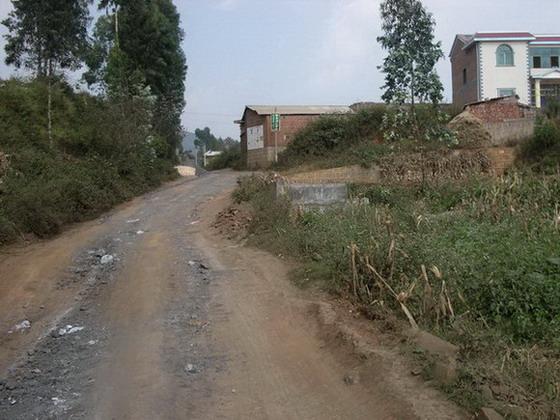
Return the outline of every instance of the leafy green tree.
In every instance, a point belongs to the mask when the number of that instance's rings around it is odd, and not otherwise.
[[[49,86],[48,93],[48,127],[49,139],[52,145],[52,83],[56,74],[67,69],[75,70],[79,68],[88,42],[87,28],[90,20],[88,6],[89,0],[76,0],[72,1],[62,0],[12,0],[13,9],[6,20],[1,22],[10,31],[5,37],[6,64],[14,65],[18,68],[24,67],[33,71],[37,77],[47,79]]]
[[[224,143],[223,139],[216,137],[211,131],[209,127],[205,127],[204,129],[196,129],[195,132],[196,139],[194,144],[199,148],[204,148],[208,151],[220,151],[224,150]]]
[[[400,104],[409,103],[414,111],[415,102],[429,102],[437,105],[443,97],[443,86],[435,69],[437,62],[444,57],[440,42],[434,42],[434,31],[435,21],[432,14],[428,12],[419,0],[385,0],[381,5],[382,28],[384,32],[383,36],[378,37],[378,42],[389,52],[380,69],[385,73],[385,81],[383,98],[385,102]]]
[[[154,114],[154,127],[160,135],[168,141],[168,157],[173,156],[181,140],[181,115],[185,104],[184,100],[186,68],[186,60],[182,47],[183,33],[180,27],[180,17],[172,0],[102,0],[99,5],[103,8],[108,8],[110,15],[97,23],[94,35],[95,40],[88,63],[89,70],[86,80],[91,84],[104,84],[110,94],[116,91],[120,94],[133,95],[139,83],[148,86],[157,99]]]

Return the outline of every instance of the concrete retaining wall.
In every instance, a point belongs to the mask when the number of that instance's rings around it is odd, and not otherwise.
[[[252,150],[247,150],[247,163],[248,169],[265,169],[270,167],[274,163],[275,155],[275,147],[264,147],[264,148]],[[278,154],[282,153],[286,148],[283,146],[278,146]]]
[[[290,183],[280,178],[277,182],[277,197],[287,197],[291,202],[294,207],[307,208],[324,208],[339,204],[345,203],[348,198],[348,188],[346,184],[328,184],[324,183],[320,184]]]
[[[499,122],[493,122],[483,123],[484,128],[490,133],[493,146],[503,146],[508,144],[515,143],[529,139],[533,135],[535,127],[535,118],[525,118],[523,119],[508,120]]]

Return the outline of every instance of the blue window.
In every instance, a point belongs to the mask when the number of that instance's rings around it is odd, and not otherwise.
[[[503,44],[498,47],[496,52],[497,58],[497,66],[505,67],[508,66],[514,66],[514,54],[513,50],[508,44]]]

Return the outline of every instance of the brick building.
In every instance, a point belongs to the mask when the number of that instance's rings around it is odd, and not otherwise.
[[[457,35],[450,54],[452,66],[453,92],[453,103],[458,106],[503,96],[512,96],[517,95],[522,103],[540,108],[546,105],[549,101],[560,98],[560,35],[536,35],[526,32],[485,32],[472,35]]]
[[[241,137],[241,146],[242,156],[246,163],[248,168],[265,168],[271,165],[276,159],[277,155],[283,151],[297,132],[322,115],[346,114],[353,111],[347,106],[247,106],[241,119],[235,122],[240,125]],[[280,130],[276,133],[272,131],[271,117],[275,113],[280,114]]]
[[[506,97],[502,97],[489,100],[470,103],[465,106],[464,110],[470,113],[483,122],[488,123],[494,123],[522,119],[532,119],[536,118],[536,112],[534,108],[519,102],[519,98],[515,96],[510,96]]]

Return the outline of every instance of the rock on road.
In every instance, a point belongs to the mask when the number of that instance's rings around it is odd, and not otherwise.
[[[238,174],[222,171],[191,180],[180,180],[121,206],[100,219],[73,227],[58,238],[0,254],[0,419],[369,419],[458,418],[454,407],[442,399],[416,405],[425,395],[404,400],[381,376],[367,383],[347,384],[344,380],[350,363],[320,338],[305,293],[290,284],[284,262],[262,251],[240,246],[217,237],[209,226],[226,201],[223,197],[234,187]],[[13,325],[29,320],[31,328],[13,332]]]

